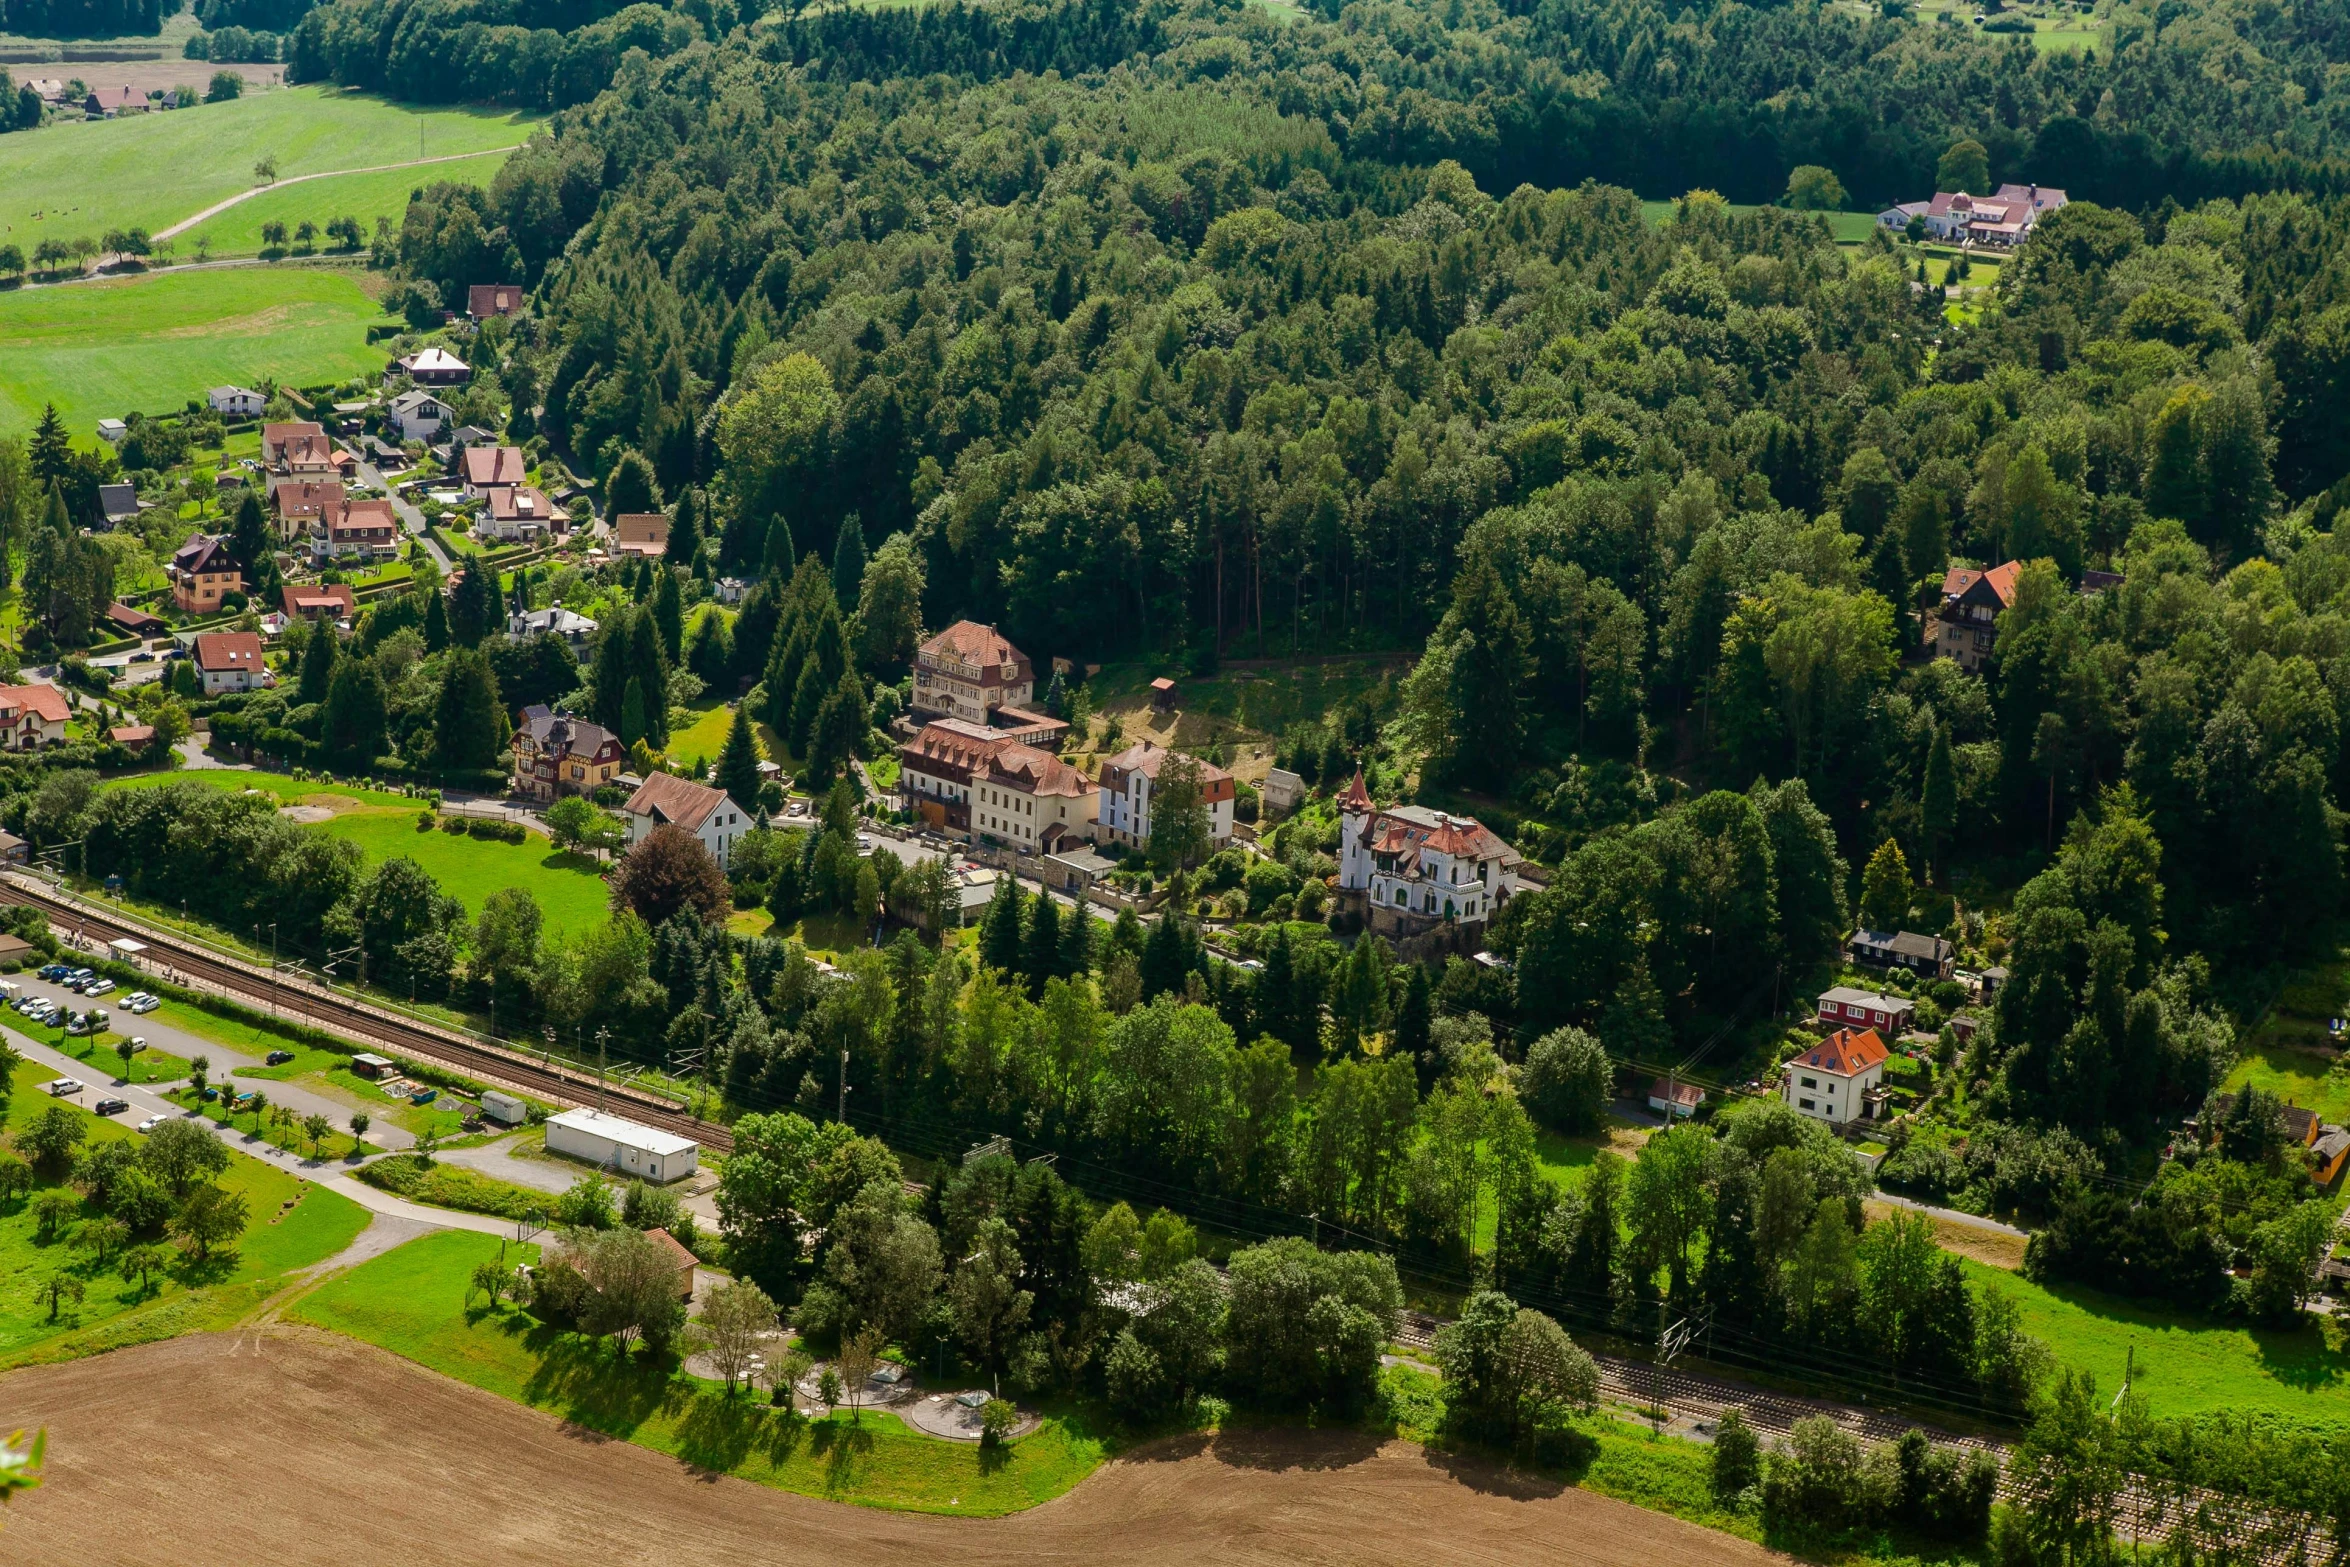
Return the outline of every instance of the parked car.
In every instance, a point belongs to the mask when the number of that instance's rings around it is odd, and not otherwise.
[[[64,1097],[81,1092],[86,1085],[75,1079],[68,1077],[61,1077],[44,1085],[45,1091],[53,1097]]]
[[[143,1036],[137,1036],[130,1039],[131,1054],[135,1055],[144,1052],[148,1047],[148,1043]]]
[[[160,998],[142,991],[134,993],[123,1002],[125,1009],[136,1014],[144,1015],[157,1009],[160,1005]]]
[[[53,982],[66,978],[72,971],[71,966],[63,964],[52,964],[38,970],[38,977]]]
[[[85,983],[82,993],[92,998],[112,993],[117,987],[111,979],[100,976]]]
[[[71,1035],[90,1035],[104,1032],[110,1023],[109,1014],[103,1009],[94,1009],[71,1017],[67,1024],[67,1033]]]
[[[128,1111],[130,1106],[128,1101],[120,1098],[108,1098],[97,1101],[92,1108],[94,1114],[103,1117],[117,1115]]]
[[[274,1050],[269,1052],[265,1058],[265,1065],[272,1067],[295,1060],[295,1053],[287,1050]]]
[[[156,1114],[148,1117],[138,1124],[136,1129],[139,1134],[150,1134],[157,1127],[170,1118],[164,1114]]]

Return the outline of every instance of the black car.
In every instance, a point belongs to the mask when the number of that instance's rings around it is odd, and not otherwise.
[[[268,1053],[265,1059],[265,1065],[271,1067],[286,1063],[295,1059],[295,1053],[285,1050],[275,1050]]]
[[[95,1114],[102,1117],[125,1113],[130,1107],[128,1101],[118,1098],[110,1098],[97,1101],[92,1110]]]

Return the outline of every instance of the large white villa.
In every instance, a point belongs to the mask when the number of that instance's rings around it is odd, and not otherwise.
[[[1930,202],[1909,202],[1881,211],[1877,222],[1888,230],[1905,231],[1914,217],[1923,220],[1928,236],[1936,241],[2011,248],[2024,242],[2041,215],[2067,205],[2067,194],[2059,188],[2012,184],[2003,184],[1992,196],[1973,196],[1965,192],[1937,192]]]

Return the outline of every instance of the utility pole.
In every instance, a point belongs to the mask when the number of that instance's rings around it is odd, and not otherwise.
[[[273,1017],[278,1015],[278,922],[271,922],[270,928],[272,940],[271,955],[271,1008]]]
[[[600,1027],[598,1033],[599,1052],[598,1057],[598,1114],[604,1113],[606,1108],[606,1075],[608,1028]]]
[[[846,1124],[845,1108],[846,1095],[849,1090],[846,1080],[846,1074],[849,1058],[848,1047],[844,1044],[841,1049],[839,1060],[839,1080],[837,1118],[842,1124]]]

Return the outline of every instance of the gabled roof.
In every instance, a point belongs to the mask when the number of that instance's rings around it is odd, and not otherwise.
[[[58,688],[49,685],[30,684],[0,686],[0,722],[13,724],[24,714],[31,713],[43,722],[66,723],[70,716],[70,708],[65,696]]]
[[[183,543],[173,558],[172,565],[181,574],[231,572],[239,570],[222,538],[210,535],[199,535]]]
[[[1853,934],[1852,945],[1891,952],[1898,955],[1938,961],[1955,953],[1955,946],[1945,938],[1909,932],[1875,932],[1859,930]]]
[[[411,374],[460,374],[469,372],[469,365],[437,345],[417,351],[394,362],[397,366]]]
[[[1875,1030],[1842,1029],[1795,1059],[1801,1065],[1843,1077],[1855,1077],[1872,1067],[1882,1064],[1888,1057],[1887,1049]]]
[[[406,414],[420,409],[429,404],[445,409],[447,405],[427,390],[413,389],[394,397],[389,405],[392,411],[399,414]]]
[[[489,511],[492,520],[549,523],[555,515],[555,509],[544,493],[534,486],[502,483],[490,490]]]
[[[294,585],[289,583],[281,586],[281,601],[284,612],[290,616],[309,616],[324,612],[340,620],[356,613],[355,593],[347,583]]]
[[[725,792],[666,773],[655,773],[645,779],[623,808],[628,814],[650,818],[657,823],[674,823],[689,832],[697,832],[714,811],[729,803]]]
[[[623,553],[656,553],[665,550],[672,520],[662,512],[649,513],[621,514],[613,519],[614,546]]]
[[[116,725],[108,731],[108,738],[115,743],[126,746],[145,745],[153,739],[155,731],[151,725],[142,724]]]
[[[525,482],[528,462],[520,448],[509,446],[468,446],[463,453],[463,475],[466,483],[477,486],[516,485]]]
[[[1011,663],[1027,670],[1027,658],[993,626],[963,619],[951,625],[924,642],[918,651],[935,657],[942,655],[983,668]]]
[[[1652,1081],[1648,1093],[1648,1098],[1653,1101],[1665,1101],[1675,1105],[1693,1107],[1702,1102],[1705,1096],[1703,1089],[1693,1083],[1683,1082],[1668,1083],[1667,1079],[1660,1077]]]
[[[1140,740],[1101,764],[1105,776],[1115,768],[1121,775],[1138,773],[1156,782],[1162,769],[1170,758],[1181,754],[1147,740]],[[1193,757],[1203,785],[1229,778],[1230,774],[1223,769]]]
[[[525,292],[520,285],[494,284],[472,284],[468,291],[468,314],[476,319],[512,314],[521,308]]]
[[[129,606],[119,601],[109,604],[106,618],[112,623],[125,631],[138,632],[163,629],[167,623],[160,617],[146,611]]]
[[[1820,1004],[1860,1005],[1891,1014],[1906,1010],[1914,1010],[1915,1002],[1909,999],[1840,986],[1825,991],[1817,999]]]
[[[1947,569],[1943,587],[1945,601],[1954,602],[1964,597],[1979,584],[2003,608],[2012,604],[2022,568],[2022,562],[2012,560],[1986,571],[1957,567]]]
[[[1029,794],[1046,797],[1063,796],[1076,798],[1092,792],[1094,785],[1075,766],[1034,747],[1013,743],[1003,747],[987,760],[986,770],[990,779]]]
[[[388,530],[398,532],[398,521],[390,500],[381,498],[344,502],[340,508],[323,514],[330,540],[341,534]]]
[[[920,769],[923,762],[938,763],[966,771],[974,770],[982,766],[999,751],[1018,744],[1009,736],[958,720],[932,721],[898,751],[902,762]]]
[[[270,487],[270,500],[282,516],[321,515],[340,510],[347,492],[341,480],[314,478],[281,478]]]
[[[553,713],[544,706],[534,705],[524,711],[524,723],[515,733],[516,742],[526,741],[558,758],[575,756],[588,761],[615,759],[626,754],[618,736],[601,726]]]
[[[195,657],[200,668],[208,672],[230,672],[241,670],[256,674],[264,668],[262,644],[258,635],[250,632],[200,633],[195,639]]]
[[[100,484],[98,490],[101,513],[111,521],[136,516],[140,508],[135,485],[128,483]]]

